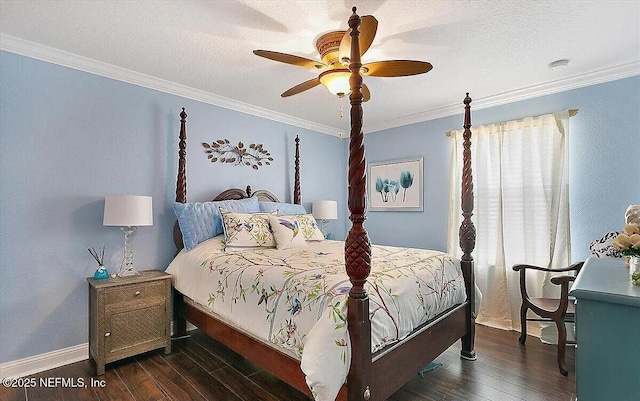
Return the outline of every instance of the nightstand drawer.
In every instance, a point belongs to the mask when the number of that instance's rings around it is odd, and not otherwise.
[[[134,283],[110,288],[106,293],[105,302],[107,307],[108,306],[121,303],[142,302],[154,297],[164,298],[166,290],[166,281],[153,281],[155,282]]]

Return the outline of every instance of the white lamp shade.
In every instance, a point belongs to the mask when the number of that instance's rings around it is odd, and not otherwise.
[[[148,196],[128,195],[106,195],[105,201],[103,225],[108,226],[133,227],[136,226],[153,226],[152,197]]]
[[[334,220],[338,218],[337,213],[337,201],[325,200],[321,200],[319,201],[314,201],[312,204],[312,214],[316,219],[323,220]]]

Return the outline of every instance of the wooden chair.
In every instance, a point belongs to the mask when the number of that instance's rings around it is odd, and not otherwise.
[[[513,270],[520,272],[520,289],[522,298],[521,313],[521,335],[518,341],[524,345],[526,340],[527,334],[526,325],[527,321],[553,321],[556,325],[558,332],[558,344],[557,357],[559,369],[562,375],[567,376],[568,373],[564,366],[566,344],[576,344],[572,341],[567,343],[567,336],[565,323],[575,323],[575,309],[574,300],[570,299],[568,295],[569,289],[569,284],[575,280],[575,276],[566,274],[562,275],[558,275],[551,278],[553,284],[561,286],[561,292],[560,299],[542,298],[530,298],[527,293],[526,284],[526,269],[532,269],[546,272],[557,273],[565,273],[571,271],[579,272],[584,262],[580,262],[563,269],[551,269],[535,266],[523,264],[518,264],[513,266]],[[540,318],[527,318],[527,312],[530,308]]]

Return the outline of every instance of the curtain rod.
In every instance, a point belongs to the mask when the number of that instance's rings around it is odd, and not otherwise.
[[[570,118],[571,117],[573,117],[578,114],[579,110],[580,109],[570,109],[568,110]],[[450,137],[451,137],[454,130],[450,130],[445,132],[445,136]]]

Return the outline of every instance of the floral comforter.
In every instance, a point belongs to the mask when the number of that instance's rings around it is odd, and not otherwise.
[[[344,243],[336,241],[309,242],[307,247],[283,250],[259,248],[223,252],[222,236],[204,242],[191,251],[181,251],[166,271],[173,275],[174,287],[221,318],[253,336],[300,359],[309,386],[317,401],[334,400],[347,375],[350,359],[349,339],[346,326],[346,300],[351,285],[344,268]],[[370,313],[372,329],[372,352],[404,338],[415,328],[448,308],[465,301],[466,297],[459,261],[444,253],[428,250],[383,246],[372,246],[372,268],[366,288],[370,298]]]

